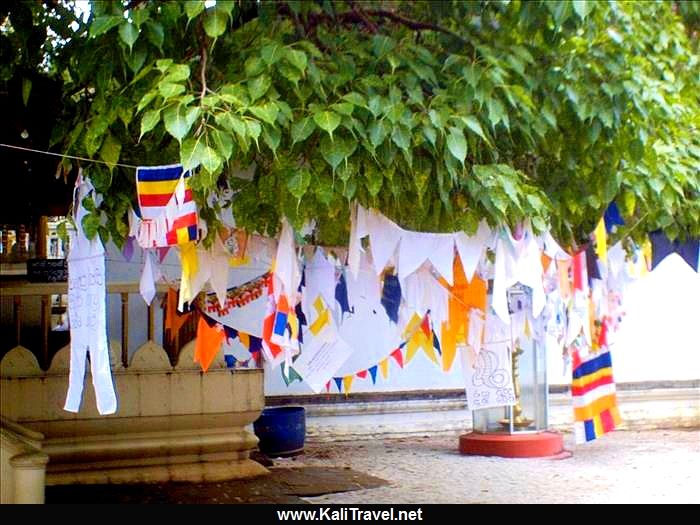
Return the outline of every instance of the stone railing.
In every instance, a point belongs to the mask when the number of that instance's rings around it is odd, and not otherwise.
[[[153,340],[152,315],[149,316],[148,340],[124,363],[124,345],[110,341],[111,365],[118,402],[117,414],[101,417],[97,411],[93,387],[88,366],[80,412],[76,414],[62,410],[68,386],[69,348],[65,346],[54,355],[47,370],[42,370],[34,353],[19,345],[5,354],[0,364],[0,412],[3,418],[3,479],[17,479],[18,471],[11,463],[31,451],[47,456],[46,484],[97,483],[116,483],[217,480],[250,477],[268,472],[262,466],[249,459],[249,452],[256,447],[257,439],[247,428],[259,415],[264,405],[262,369],[226,369],[223,359],[216,360],[207,373],[202,373],[193,358],[195,344],[192,340],[181,349],[175,359]],[[3,488],[2,502],[16,499]],[[136,286],[122,293],[139,293]],[[32,436],[23,441],[16,436]],[[22,444],[11,448],[10,442]]]
[[[9,344],[29,349],[36,357],[42,370],[48,369],[55,353],[68,343],[68,332],[52,331],[51,322],[52,311],[56,308],[51,302],[51,297],[67,295],[67,283],[63,282],[52,283],[0,282],[0,295],[3,301],[3,307],[7,309],[11,308],[11,316],[4,314],[2,329],[2,350]],[[119,310],[120,320],[118,334],[113,334],[109,345],[117,345],[119,349],[119,359],[124,367],[129,367],[130,329],[134,323],[130,321],[129,312],[134,300],[144,305],[139,295],[139,283],[112,282],[107,284],[107,293],[111,300],[116,295],[119,299]],[[196,322],[189,322],[184,325],[177,334],[166,334],[162,322],[161,326],[162,340],[171,362],[175,363],[179,351],[185,344],[194,338]],[[167,285],[159,284],[157,288],[158,296],[146,309],[146,316],[135,319],[138,331],[146,342],[156,341],[156,311],[163,293],[167,291]]]

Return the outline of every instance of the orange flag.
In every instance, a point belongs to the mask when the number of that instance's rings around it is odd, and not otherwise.
[[[543,252],[542,251],[541,258],[542,266],[545,272],[547,272],[552,261],[552,258],[551,258]]]
[[[198,325],[194,358],[194,362],[198,362],[205,373],[220,350],[225,337],[223,327],[217,324],[210,326],[205,319],[204,316],[200,316]]]
[[[571,260],[557,260],[556,262],[559,279],[559,285],[561,297],[565,300],[571,297],[572,293],[571,286],[571,281],[569,275],[569,271],[572,264]]]
[[[169,288],[166,295],[165,328],[165,329],[170,331],[171,337],[175,337],[181,328],[188,320],[192,314],[190,313],[181,314],[177,311],[178,301],[178,293],[176,289]]]
[[[468,319],[469,311],[473,308],[477,308],[483,311],[487,311],[487,293],[488,289],[487,282],[475,275],[470,283],[467,279],[460,258],[456,256],[453,263],[454,279],[454,285],[448,288],[450,293],[448,307],[449,316],[447,322],[442,325],[441,329],[442,341],[443,368],[446,372],[451,369],[456,353],[456,344],[461,343],[466,343],[468,332]]]

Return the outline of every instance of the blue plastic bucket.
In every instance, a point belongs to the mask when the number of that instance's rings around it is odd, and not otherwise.
[[[305,435],[305,407],[275,407],[265,408],[259,418],[253,425],[255,434],[259,439],[258,446],[261,452],[270,457],[290,456],[303,452]]]

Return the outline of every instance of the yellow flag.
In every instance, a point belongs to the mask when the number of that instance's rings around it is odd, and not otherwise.
[[[328,308],[326,308],[325,304],[321,296],[319,295],[314,302],[313,305],[316,310],[318,315],[314,322],[310,325],[309,329],[315,336],[318,335],[329,322],[330,320],[330,316]]]
[[[381,373],[382,377],[386,380],[388,378],[389,368],[388,358],[386,358],[379,362],[379,366]]]
[[[343,382],[345,394],[349,394],[352,385],[353,379],[353,375],[343,376]]]
[[[198,261],[196,249],[196,244],[192,241],[179,246],[180,252],[182,270],[181,275],[180,294],[179,292],[178,310],[183,311],[184,303],[193,300],[192,294],[191,285],[192,277],[198,273]]]
[[[599,259],[603,264],[607,265],[607,237],[606,232],[605,223],[603,218],[601,218],[594,232],[595,243],[596,245],[595,251]]]
[[[648,272],[648,270],[652,265],[652,245],[650,239],[647,237],[642,244],[641,249],[644,259],[643,263],[641,266],[641,274],[645,276]]]
[[[450,370],[457,352],[456,341],[456,335],[454,330],[450,329],[448,322],[443,322],[442,324],[441,337],[441,346],[443,362],[443,370],[446,372]]]
[[[439,365],[435,351],[431,341],[429,341],[427,337],[423,333],[424,342],[423,347],[424,351],[428,357],[434,364]]]

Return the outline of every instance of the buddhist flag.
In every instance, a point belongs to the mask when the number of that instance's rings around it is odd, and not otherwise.
[[[183,244],[198,239],[198,218],[196,205],[193,199],[189,183],[191,174],[188,170],[184,172],[180,164],[174,165],[150,167],[139,167],[136,171],[136,182],[140,213],[143,222],[142,227],[150,230],[149,247],[159,247]],[[164,219],[168,229],[150,228],[149,222],[153,225]]]
[[[617,404],[615,384],[613,378],[610,351],[606,348],[598,353],[592,353],[585,357],[580,356],[578,349],[574,349],[573,355],[572,386],[572,398],[574,409],[574,428],[575,440],[577,444],[591,441],[616,428],[621,421]]]

